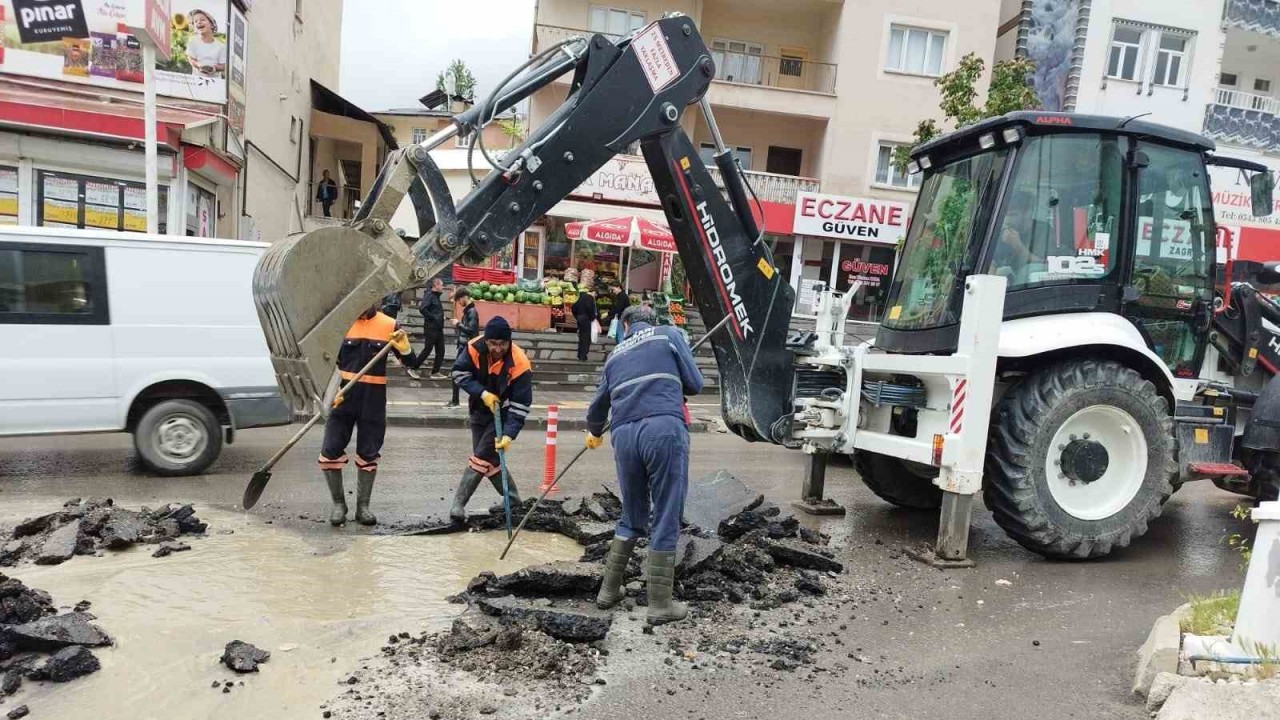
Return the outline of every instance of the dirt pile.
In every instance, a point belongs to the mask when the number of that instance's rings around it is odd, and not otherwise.
[[[0,574],[0,695],[12,695],[19,690],[24,680],[63,683],[96,671],[100,668],[99,661],[88,648],[111,645],[113,641],[102,629],[92,623],[94,616],[86,612],[87,603],[78,604],[73,612],[59,614],[48,593],[28,587],[19,580]]]
[[[106,550],[122,550],[137,544],[164,544],[155,556],[160,557],[186,548],[180,543],[165,542],[186,535],[200,535],[206,531],[207,525],[198,519],[192,506],[171,504],[155,510],[144,507],[135,511],[116,506],[110,498],[84,500],[77,498],[67,501],[61,510],[32,518],[25,519],[0,538],[0,566],[14,566],[24,562],[48,565],[61,564],[76,555],[99,555]]]

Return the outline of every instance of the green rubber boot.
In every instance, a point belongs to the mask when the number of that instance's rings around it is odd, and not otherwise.
[[[332,526],[342,526],[345,522],[348,509],[346,502],[343,481],[343,471],[339,469],[326,469],[323,473],[328,486],[333,504],[329,521]]]
[[[359,470],[358,474],[356,521],[363,525],[368,526],[377,525],[376,516],[368,510],[377,473],[376,469],[371,471]]]
[[[511,506],[514,512],[521,504],[521,499],[514,480],[508,470],[508,483],[511,499]],[[488,478],[501,499],[503,492],[502,471]]]
[[[477,489],[482,479],[482,475],[474,469],[468,468],[464,474],[456,491],[450,513],[450,518],[454,521],[460,523],[465,522],[467,518],[465,506]]]
[[[650,627],[684,619],[687,615],[687,607],[684,603],[673,600],[673,595],[676,558],[676,551],[657,552],[650,549],[648,556],[647,596],[648,602],[647,621]]]
[[[596,599],[596,606],[603,610],[611,609],[619,603],[624,595],[621,588],[629,561],[636,543],[636,539],[625,539],[614,536],[604,563],[603,581]]]

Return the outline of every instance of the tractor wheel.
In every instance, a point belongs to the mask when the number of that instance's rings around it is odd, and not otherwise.
[[[1273,501],[1280,499],[1280,452],[1244,450],[1242,454],[1245,467],[1250,473],[1251,479],[1249,487],[1251,492],[1246,493],[1258,502]],[[1218,485],[1222,488],[1234,492],[1234,489]]]
[[[937,468],[876,453],[860,451],[853,455],[854,466],[869,489],[883,500],[900,507],[923,510],[936,510],[941,507],[942,491],[932,483],[939,473]]]
[[[1170,494],[1177,469],[1173,423],[1167,404],[1153,384],[1119,362],[1096,360],[1072,360],[1053,365],[1027,377],[1004,396],[993,419],[987,456],[984,498],[997,523],[1021,545],[1043,556],[1080,559],[1100,557],[1144,534]]]

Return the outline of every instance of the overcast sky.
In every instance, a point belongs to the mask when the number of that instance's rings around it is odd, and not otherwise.
[[[345,0],[341,42],[340,94],[368,112],[405,107],[421,107],[417,99],[434,89],[436,75],[455,58],[464,59],[477,79],[477,97],[487,93],[521,62],[528,58],[533,26],[534,0]]]

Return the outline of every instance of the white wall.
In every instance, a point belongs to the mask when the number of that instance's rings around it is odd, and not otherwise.
[[[1149,120],[1196,132],[1202,131],[1206,105],[1212,101],[1223,42],[1221,24],[1222,0],[1198,0],[1194,2],[1172,2],[1168,0],[1093,0],[1079,87],[1078,112],[1126,117],[1151,112]],[[1106,77],[1115,18],[1161,25],[1196,32],[1189,51],[1190,73],[1179,88],[1155,86],[1145,81],[1126,81]],[[1140,55],[1139,67],[1147,70],[1139,79],[1149,77],[1151,65],[1155,62],[1155,47],[1147,33]]]

